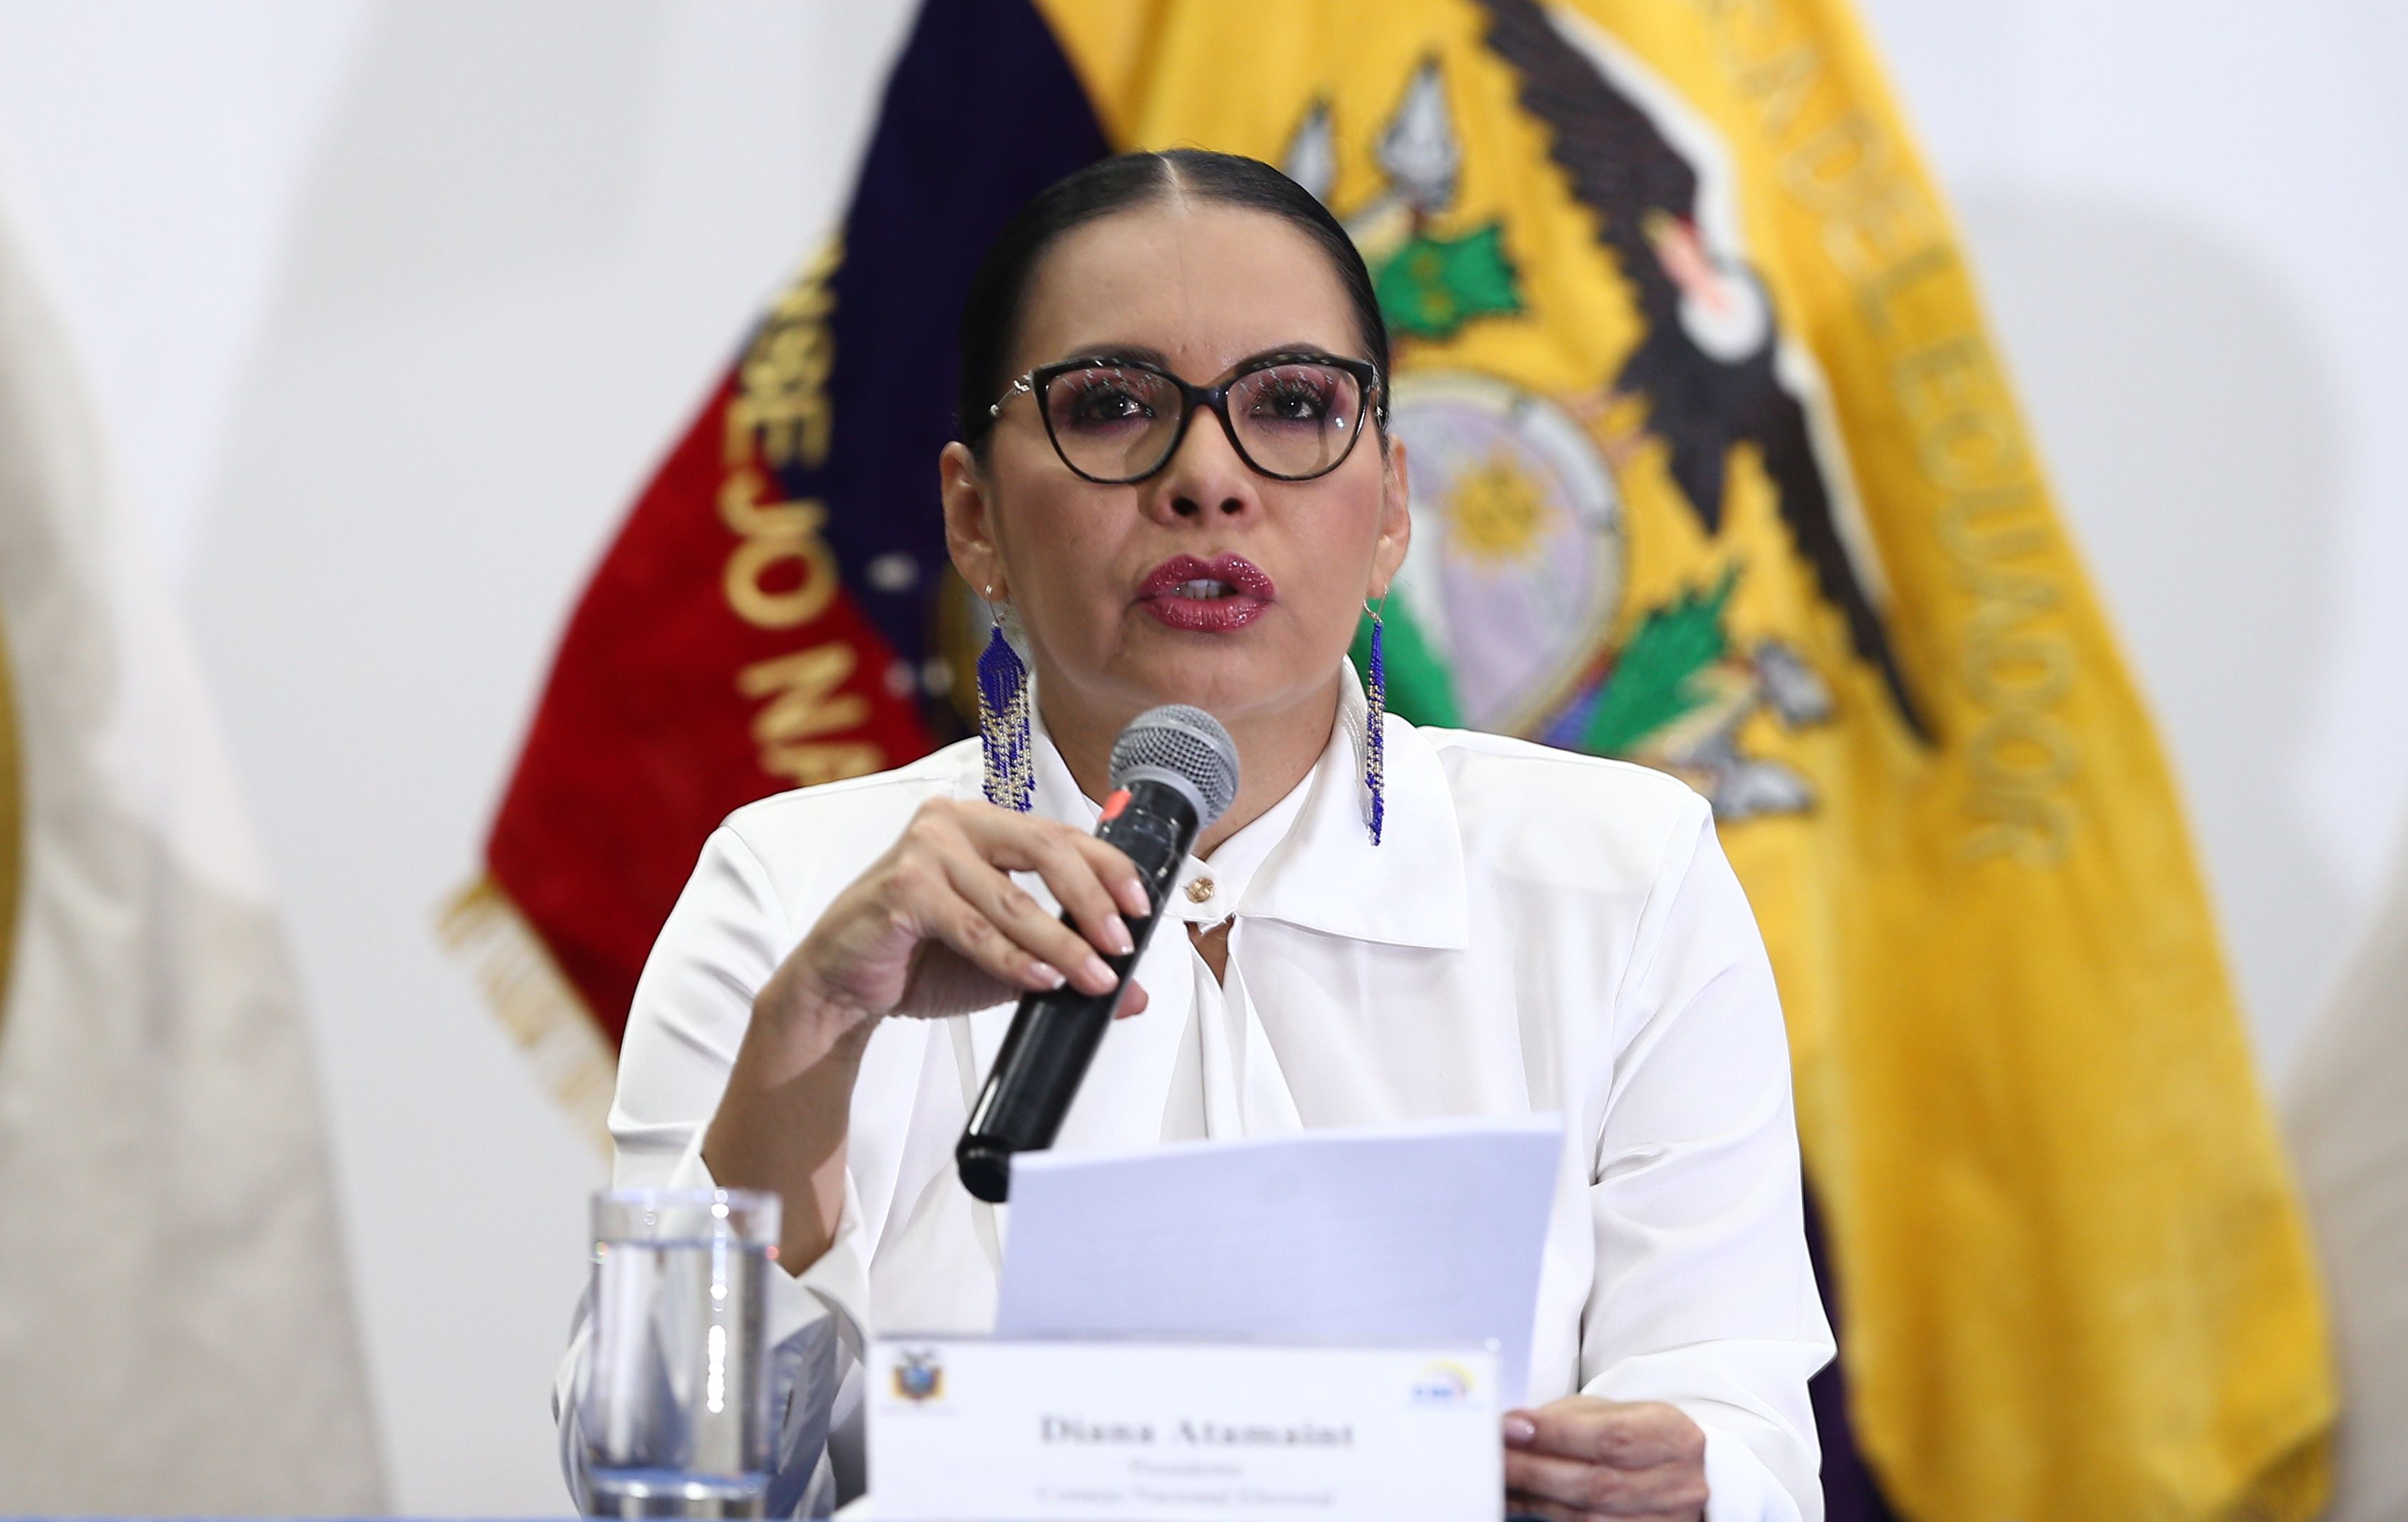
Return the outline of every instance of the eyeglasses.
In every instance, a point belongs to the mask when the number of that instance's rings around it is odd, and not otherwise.
[[[1239,457],[1256,473],[1286,482],[1316,479],[1344,463],[1359,437],[1366,409],[1381,408],[1379,370],[1366,362],[1310,352],[1277,352],[1247,359],[1210,387],[1198,387],[1149,361],[1094,355],[1037,367],[1020,377],[989,409],[995,419],[1016,395],[1033,395],[1057,455],[1075,475],[1100,484],[1130,484],[1155,475],[1174,456],[1199,409],[1216,413]]]

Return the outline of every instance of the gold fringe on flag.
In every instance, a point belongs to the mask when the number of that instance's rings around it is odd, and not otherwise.
[[[519,1044],[541,1080],[579,1129],[607,1156],[612,1148],[606,1123],[616,1083],[615,1058],[588,1011],[531,926],[498,883],[481,876],[448,901],[437,921],[437,933],[447,949],[467,965],[491,1008]]]

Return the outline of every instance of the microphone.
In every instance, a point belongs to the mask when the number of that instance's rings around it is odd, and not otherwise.
[[[1225,813],[1237,794],[1238,769],[1234,742],[1217,720],[1194,706],[1168,705],[1147,711],[1130,723],[1116,740],[1110,762],[1113,792],[1103,808],[1096,837],[1121,849],[1137,867],[1152,908],[1143,920],[1128,920],[1133,950],[1106,959],[1120,980],[1106,995],[1087,995],[1068,986],[1024,997],[956,1149],[962,1183],[974,1197],[993,1204],[1007,1200],[1011,1155],[1050,1147],[1127,985],[1127,974],[1147,945],[1179,866],[1199,833]]]

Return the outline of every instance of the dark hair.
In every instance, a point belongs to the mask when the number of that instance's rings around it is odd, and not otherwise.
[[[1318,198],[1277,169],[1253,158],[1191,148],[1117,155],[1090,164],[1045,188],[1025,205],[990,245],[969,284],[959,329],[958,437],[974,451],[982,452],[995,422],[988,409],[1010,382],[1006,370],[1029,279],[1045,251],[1062,236],[1090,222],[1182,194],[1198,200],[1257,210],[1279,218],[1310,237],[1327,256],[1353,309],[1358,338],[1385,380],[1389,356],[1387,331],[1368,269],[1351,237]],[[1374,414],[1384,435],[1384,405]]]

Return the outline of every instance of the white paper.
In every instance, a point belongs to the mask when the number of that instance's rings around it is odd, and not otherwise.
[[[1226,1142],[1175,1143],[1126,1154],[1025,1154],[1014,1159],[996,1333],[1005,1337],[1125,1336],[1282,1339],[1361,1343],[1474,1344],[1496,1342],[1505,1392],[1523,1399],[1543,1244],[1562,1144],[1560,1119],[1553,1114],[1516,1120],[1461,1120]]]

